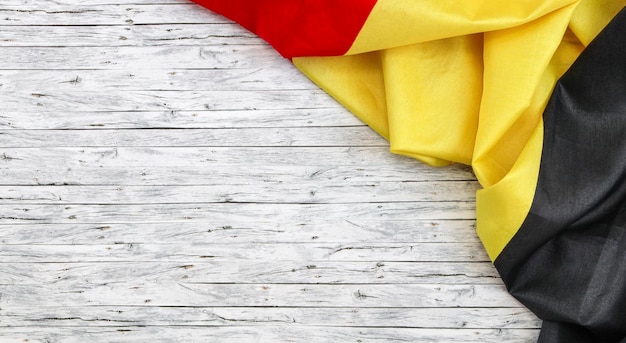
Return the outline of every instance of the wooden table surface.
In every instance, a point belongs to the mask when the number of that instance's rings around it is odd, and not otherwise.
[[[476,180],[467,167],[429,168],[410,158],[391,155],[383,140],[303,76],[261,40],[232,23],[185,0],[0,0],[0,342],[535,342],[540,322],[508,294],[474,233]]]

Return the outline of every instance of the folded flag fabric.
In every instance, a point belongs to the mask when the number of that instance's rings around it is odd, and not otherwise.
[[[544,320],[539,342],[626,342],[626,9],[626,0],[525,0],[521,1],[381,0],[193,0],[236,21],[272,44],[283,56],[291,59],[295,66],[390,142],[391,151],[416,158],[435,167],[458,163],[471,165],[482,187],[477,196],[477,233],[511,293]]]

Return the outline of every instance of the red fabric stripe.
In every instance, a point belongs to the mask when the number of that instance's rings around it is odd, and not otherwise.
[[[268,42],[285,57],[343,55],[348,51],[361,29],[374,6],[377,0],[192,0],[211,10],[221,14],[239,23]]]

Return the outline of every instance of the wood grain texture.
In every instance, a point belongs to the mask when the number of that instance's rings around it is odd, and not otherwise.
[[[0,276],[0,285],[39,285],[54,284],[60,287],[67,287],[97,282],[105,276],[108,283],[129,283],[139,280],[156,283],[178,280],[188,283],[213,283],[312,284],[371,284],[400,285],[412,283],[433,284],[445,283],[458,285],[501,284],[493,267],[487,262],[464,262],[452,263],[440,261],[434,262],[422,262],[328,261],[316,261],[297,259],[290,260],[280,259],[269,264],[265,261],[256,261],[252,259],[231,259],[205,258],[192,264],[161,260],[133,262],[126,261],[120,262],[56,262],[6,263],[2,266],[6,273]]]
[[[96,47],[111,46],[157,46],[164,45],[168,46],[185,45],[219,45],[228,44],[249,45],[262,44],[262,40],[251,33],[240,30],[232,23],[209,23],[191,25],[177,24],[101,26],[41,26],[36,32],[25,26],[0,27],[0,46],[48,47],[53,46],[92,46]]]
[[[267,243],[306,243],[310,242],[331,243],[408,243],[479,243],[478,239],[473,231],[474,223],[473,219],[463,220],[415,220],[408,224],[404,221],[366,220],[355,219],[351,220],[335,220],[331,226],[323,217],[305,221],[294,219],[293,221],[275,222],[268,225],[264,222],[255,223],[248,221],[238,223],[232,220],[230,225],[222,225],[218,222],[209,223],[195,222],[154,222],[90,224],[86,223],[56,224],[31,223],[8,225],[0,225],[0,240],[5,244],[63,244],[69,242],[76,244],[114,244],[118,242],[153,243],[168,244],[172,243],[183,244],[191,240],[195,242],[210,242],[260,244]]]
[[[324,147],[341,146],[370,147],[387,147],[386,143],[369,128],[361,126],[347,129],[342,127],[281,128],[249,128],[227,129],[142,129],[112,130],[108,129],[96,130],[22,130],[0,131],[0,137],[6,138],[5,147],[74,147],[78,146],[89,147],[127,147],[132,146],[155,147],[187,147],[191,146],[206,147],[251,147],[255,146],[262,147],[298,146],[305,147],[319,146]]]
[[[175,3],[139,3],[135,1],[131,3],[111,1],[99,4],[83,2],[64,2],[48,1],[44,2],[26,1],[22,4],[16,5],[14,1],[0,7],[0,14],[3,26],[58,25],[95,25],[104,26],[127,25],[141,25],[152,24],[156,25],[171,24],[195,24],[228,23],[223,17],[207,15],[206,11],[199,6],[190,2],[179,1]]]
[[[147,341],[160,343],[197,341],[208,342],[248,343],[265,342],[321,342],[325,343],[342,342],[360,342],[358,343],[413,341],[417,338],[421,342],[456,343],[482,343],[491,338],[494,342],[513,343],[525,343],[529,341],[536,341],[539,329],[435,329],[413,328],[379,328],[346,326],[342,327],[306,326],[295,324],[275,324],[266,326],[222,327],[192,326],[188,327],[164,326],[119,326],[83,329],[73,328],[43,327],[34,333],[31,327],[22,327],[10,328],[0,333],[0,338],[9,343],[22,343],[26,340],[39,343],[54,342],[80,343],[85,341],[108,342],[138,342]]]
[[[235,24],[186,0],[0,0],[0,305],[0,342],[482,342],[530,343],[536,340],[541,322],[508,294],[475,234],[475,193],[479,187],[470,168],[458,164],[436,170],[406,157],[390,154],[388,144],[300,73],[260,39]]]
[[[520,329],[537,328],[541,325],[536,318],[523,309],[515,308],[408,308],[367,308],[359,307],[332,309],[333,316],[328,315],[330,309],[326,308],[223,307],[167,307],[145,306],[136,307],[122,306],[90,306],[86,307],[65,307],[55,310],[38,311],[28,307],[16,308],[9,311],[6,325],[17,323],[28,326],[40,326],[42,321],[54,322],[57,326],[66,327],[86,326],[97,327],[125,326],[146,324],[146,319],[151,318],[149,324],[163,326],[192,326],[231,327],[261,326],[296,323],[301,325],[312,326],[339,327],[348,324],[359,326],[365,324],[388,328],[480,329],[487,327],[506,329]]]

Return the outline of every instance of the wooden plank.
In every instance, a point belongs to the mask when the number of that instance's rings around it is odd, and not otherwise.
[[[83,111],[29,112],[27,116],[18,111],[6,111],[0,112],[0,129],[65,129],[72,130],[109,128],[116,129],[129,129],[133,128],[150,129],[179,128],[199,129],[206,128],[225,128],[267,127],[271,128],[284,127],[334,127],[357,126],[364,125],[356,117],[339,108],[304,109],[300,108],[283,108],[285,109],[224,111],[215,110],[189,111],[182,110],[140,111],[129,111],[125,112],[115,111],[103,112]]]
[[[526,343],[536,341],[539,333],[538,329],[427,329],[342,327],[340,328],[274,324],[270,326],[242,327],[207,327],[203,326],[181,327],[123,326],[85,329],[77,328],[42,328],[33,333],[32,327],[7,328],[0,332],[0,338],[9,343],[48,343],[51,339],[68,343],[97,342],[129,342],[146,341],[158,343],[167,343],[181,341],[193,341],[230,343],[311,342],[350,342],[369,343],[411,341],[446,343],[483,343],[487,341],[503,343]]]
[[[502,285],[494,267],[488,262],[409,262],[331,261],[277,260],[271,262],[254,260],[205,260],[199,262],[189,263],[171,261],[113,262],[35,263],[1,263],[0,267],[3,272],[0,276],[0,284],[9,285],[38,285],[53,284],[62,287],[70,287],[76,285],[92,284],[98,280],[104,280],[108,283],[131,283],[140,280],[147,282],[158,283],[178,281],[188,283],[213,283],[316,284],[407,284],[415,283],[428,284],[463,284],[468,285],[487,284]]]
[[[158,91],[235,90],[241,91],[250,90],[293,90],[297,89],[318,90],[316,86],[290,65],[279,65],[275,66],[260,66],[234,70],[222,69],[176,69],[140,70],[136,69],[114,70],[0,70],[0,86],[3,91],[28,93],[51,94],[58,92],[91,92],[100,93],[104,91]],[[352,116],[342,110],[343,116]]]
[[[58,47],[65,46],[100,47],[123,46],[196,45],[254,45],[263,44],[263,40],[233,23],[205,24],[186,25],[181,24],[137,25],[103,26],[99,25],[83,26],[61,26],[57,25],[39,26],[34,30],[28,26],[2,26],[0,21],[0,47]]]
[[[19,223],[122,223],[145,222],[211,222],[226,226],[236,223],[246,222],[253,223],[281,222],[286,220],[306,222],[325,217],[338,218],[345,220],[398,220],[402,221],[444,219],[475,219],[475,204],[471,202],[405,202],[398,203],[303,204],[281,204],[233,203],[167,204],[113,205],[84,205],[78,206],[53,204],[49,205],[36,205],[24,204],[0,207],[0,224]]]
[[[303,221],[296,218],[275,222],[264,223],[227,221],[230,225],[222,224],[218,221],[203,223],[191,222],[161,223],[107,223],[85,224],[76,223],[68,224],[41,224],[33,223],[0,225],[0,243],[5,244],[66,244],[70,242],[74,244],[103,244],[110,245],[120,242],[174,244],[221,242],[225,244],[236,243],[244,243],[258,245],[268,243],[306,243],[310,242],[329,243],[358,243],[365,244],[373,242],[402,243],[412,242],[439,243],[479,243],[478,238],[475,233],[475,220],[414,220],[410,222],[402,221],[366,220],[333,220],[331,226],[326,218],[319,218]]]
[[[69,306],[80,304],[87,306],[157,306],[216,307],[220,306],[233,307],[306,307],[329,308],[357,307],[364,308],[372,307],[376,308],[391,307],[400,308],[479,307],[483,308],[496,307],[518,308],[522,306],[508,294],[502,285],[455,285],[435,284],[352,285],[298,284],[196,284],[177,282],[155,284],[139,280],[126,284],[110,284],[102,279],[96,284],[89,284],[66,287],[59,287],[55,285],[0,285],[3,304],[7,307],[44,306]]]
[[[172,244],[137,243],[125,240],[111,245],[101,245],[96,242],[91,244],[77,245],[71,243],[51,245],[46,244],[30,245],[5,245],[0,252],[0,257],[3,262],[19,263],[27,259],[31,262],[79,262],[158,261],[163,259],[191,264],[209,259],[222,261],[257,260],[260,256],[268,263],[285,260],[308,261],[314,264],[317,261],[358,261],[379,262],[383,261],[404,262],[488,262],[489,259],[480,243],[363,243],[265,243],[261,244],[239,243],[226,244],[221,242],[200,243]]]
[[[284,66],[288,71],[291,65],[288,60],[280,58],[276,52],[266,45],[251,45],[223,46],[211,45],[207,46],[150,46],[138,47],[132,46],[99,48],[87,47],[3,47],[3,60],[0,70],[127,70],[200,69],[207,68],[212,69],[217,68],[226,69],[259,68],[259,61],[263,61],[264,66]]]
[[[301,183],[282,183],[278,184],[258,183],[251,184],[243,183],[239,180],[227,180],[216,185],[162,186],[68,186],[0,186],[0,204],[123,204],[220,203],[230,202],[237,203],[270,203],[277,204],[286,203],[313,204],[354,203],[460,201],[466,202],[475,200],[473,194],[479,188],[476,182],[461,181],[429,182],[396,183],[384,182],[356,184],[346,184],[326,183],[317,181]],[[284,196],[290,194],[289,198]]]
[[[80,91],[70,92],[57,91],[46,93],[34,93],[27,91],[0,94],[0,99],[7,111],[59,111],[63,112],[80,111],[176,111],[184,109],[188,111],[197,111],[211,109],[227,111],[234,110],[264,110],[283,109],[287,107],[296,108],[339,108],[338,104],[330,101],[329,96],[321,91],[299,90],[264,91],[208,91],[173,92],[167,91],[111,91],[100,94]]]
[[[29,185],[33,186],[56,185],[92,185],[115,186],[150,185],[215,185],[234,178],[243,183],[270,183],[277,184],[284,183],[331,182],[335,183],[398,182],[402,183],[440,181],[476,181],[473,175],[466,166],[456,165],[446,168],[445,172],[416,163],[408,167],[391,163],[376,165],[367,164],[339,165],[320,164],[312,165],[265,165],[255,168],[254,173],[249,173],[243,168],[226,168],[222,165],[188,166],[184,165],[174,166],[121,166],[75,165],[71,167],[49,167],[44,160],[40,159],[29,165],[6,164],[0,168],[0,174],[5,185]],[[5,158],[14,158],[4,153]]]
[[[517,329],[540,328],[540,322],[527,310],[519,308],[361,308],[360,307],[333,309],[330,317],[328,308],[273,308],[263,307],[243,308],[222,307],[218,308],[204,307],[120,307],[85,306],[87,307],[47,307],[36,309],[28,307],[6,308],[6,321],[0,322],[1,327],[38,327],[47,322],[46,327],[55,326],[69,328],[78,326],[89,327],[141,326],[149,323],[154,326],[169,326],[240,327],[274,326],[280,324],[291,324],[302,326],[340,327],[346,324],[357,327],[402,328],[476,329]]]
[[[183,129],[131,129],[119,130],[115,129],[81,130],[0,130],[0,146],[16,148],[23,147],[177,147],[285,147],[293,146],[308,147],[350,146],[357,147],[387,147],[388,143],[378,135],[366,126],[345,128],[327,127],[292,128]]]
[[[410,170],[420,163],[407,157],[390,154],[388,147],[286,147],[269,149],[262,147],[121,147],[96,148],[66,147],[68,148],[0,148],[0,166],[7,168],[33,167],[45,157],[45,166],[63,166],[63,170],[80,166],[103,167],[152,167],[157,166],[166,167],[199,167],[244,165],[250,168],[262,166],[326,166],[332,168],[343,166],[354,166],[358,165],[362,167],[389,164],[393,164],[398,168],[406,168]]]
[[[16,5],[15,3],[4,5],[0,9],[0,15],[2,26],[70,25],[99,25],[103,26],[124,25],[169,24],[197,24],[228,23],[228,20],[209,11],[191,2],[180,2],[156,4],[144,3],[119,3],[109,0],[110,5],[100,3],[99,6],[74,3],[68,4],[49,2],[28,3]]]

